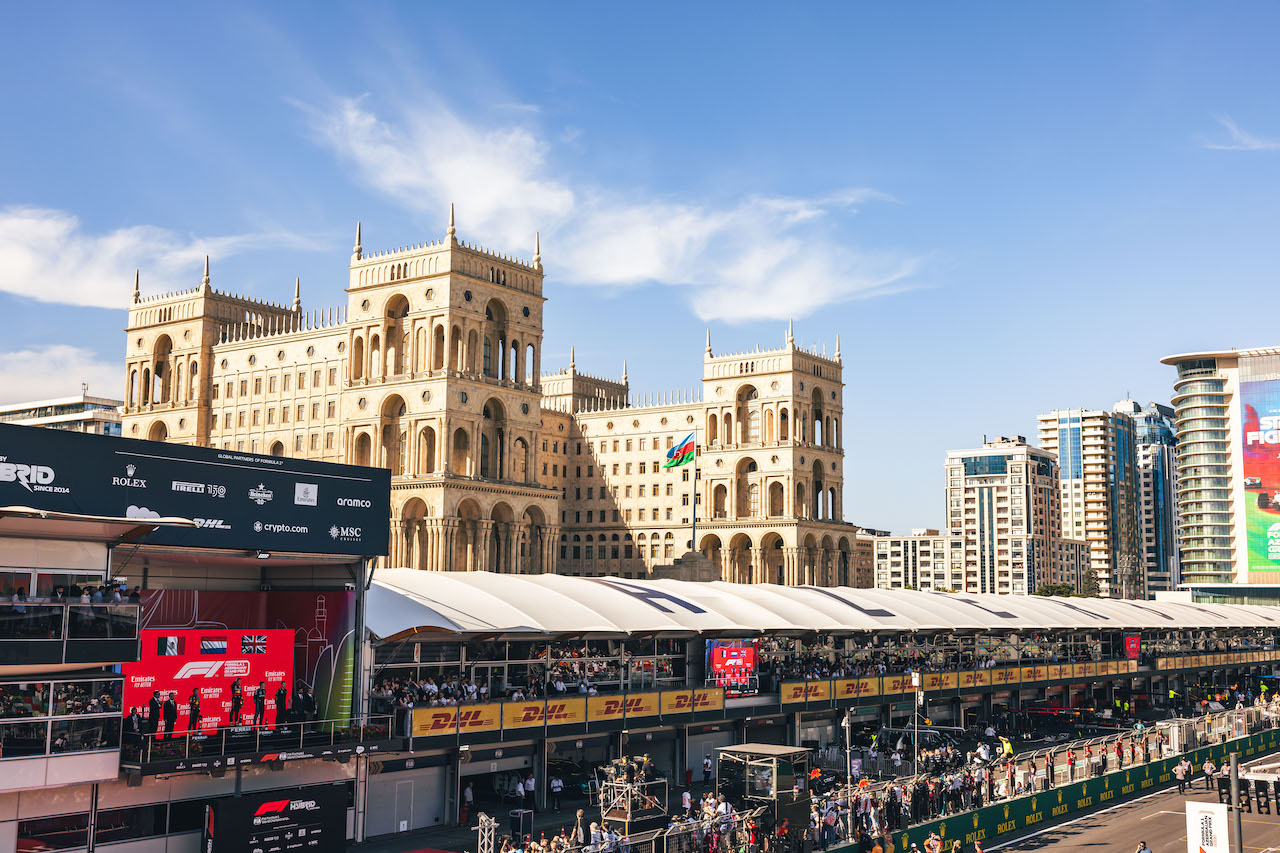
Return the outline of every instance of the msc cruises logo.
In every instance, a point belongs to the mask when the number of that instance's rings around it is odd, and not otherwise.
[[[347,542],[357,542],[361,540],[362,534],[362,528],[351,526],[342,526],[334,525],[330,527],[329,532],[331,539]]]

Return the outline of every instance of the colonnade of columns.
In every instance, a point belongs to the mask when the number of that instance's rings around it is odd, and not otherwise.
[[[842,552],[850,555],[848,559],[852,560],[852,552],[830,549],[785,546],[781,548],[738,548],[722,547],[719,552],[719,566],[721,578],[726,581],[740,583],[782,583],[788,585],[805,585],[834,586],[840,583],[839,571]],[[778,569],[783,570],[779,579]]]
[[[535,340],[508,339],[505,333],[498,336],[484,323],[474,323],[456,317],[449,325],[430,318],[405,318],[396,323],[385,319],[349,329],[352,359],[359,362],[349,365],[349,374],[354,381],[374,382],[396,376],[433,375],[439,373],[484,374],[483,348],[486,335],[490,341],[491,377],[518,387],[539,388],[541,374],[539,342]],[[377,350],[372,345],[374,337],[378,338]]]
[[[491,570],[518,574],[549,571],[555,564],[555,543],[558,539],[558,527],[534,525],[524,521],[514,522],[495,521],[491,519],[421,518],[394,520],[386,565],[393,567],[407,567],[429,571],[470,571]]]

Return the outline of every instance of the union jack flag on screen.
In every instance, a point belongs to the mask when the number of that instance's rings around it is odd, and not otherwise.
[[[241,654],[266,654],[267,650],[267,637],[264,635],[244,635],[241,639]]]

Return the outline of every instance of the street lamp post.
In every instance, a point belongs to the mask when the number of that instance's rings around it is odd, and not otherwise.
[[[852,800],[853,788],[851,754],[851,708],[847,708],[845,716],[841,722],[844,735],[845,767],[846,771],[846,790],[847,816],[846,837],[851,839],[853,835],[853,811]]]
[[[919,672],[912,672],[912,683],[915,694],[915,705],[913,717],[914,721],[914,733],[913,744],[914,750],[913,773],[919,775],[919,723],[921,712],[920,708],[923,702],[923,694],[921,690],[921,680]]]

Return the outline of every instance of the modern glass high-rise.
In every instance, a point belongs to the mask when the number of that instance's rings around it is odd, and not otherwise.
[[[1211,356],[1164,359],[1178,368],[1173,398],[1179,442],[1177,458],[1179,489],[1179,510],[1182,532],[1182,578],[1186,583],[1219,583],[1235,581],[1235,564],[1232,547],[1232,473],[1230,439],[1227,416],[1227,376],[1219,372],[1216,358]]]
[[[1101,596],[1140,598],[1147,596],[1142,581],[1141,539],[1138,506],[1139,485],[1134,421],[1124,412],[1098,410],[1062,409],[1038,416],[1039,445],[1059,456],[1063,536],[1090,542],[1090,564],[1097,576]]]
[[[1131,399],[1115,403],[1114,410],[1128,415],[1133,419],[1138,483],[1138,506],[1141,537],[1143,586],[1148,595],[1175,589],[1180,579],[1179,525],[1177,498],[1175,410],[1170,406],[1156,403],[1141,404]]]

